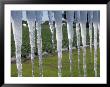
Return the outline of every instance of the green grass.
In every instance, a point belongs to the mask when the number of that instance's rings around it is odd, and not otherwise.
[[[55,54],[51,54],[43,56],[43,76],[46,77],[55,77],[59,76],[57,74],[58,71],[57,66],[58,57],[57,59],[57,53],[53,53]],[[62,59],[62,76],[65,77],[70,77],[69,62],[69,56],[68,51],[64,51],[66,52],[63,52]],[[93,61],[94,57],[94,53],[92,53],[92,63],[90,63],[90,50],[88,47],[87,50],[86,60],[87,66],[87,76],[90,77],[94,77],[94,72],[93,67],[94,63],[93,65],[94,59]],[[30,77],[32,76],[31,69],[32,71],[31,64],[31,60],[26,60],[26,61],[21,63],[23,63],[23,77]],[[73,50],[73,75],[74,77],[78,77],[78,58],[77,49],[75,50]],[[11,76],[13,77],[17,77],[17,73],[16,64],[11,64]],[[36,55],[35,62],[35,77],[38,77],[39,76],[38,63],[38,58]],[[99,53],[100,49],[98,49],[98,59],[97,64],[98,62],[97,68],[98,66],[98,76],[100,76],[100,51]],[[83,77],[83,67],[82,62],[83,64],[82,49],[81,52],[80,56],[81,62],[81,77]]]

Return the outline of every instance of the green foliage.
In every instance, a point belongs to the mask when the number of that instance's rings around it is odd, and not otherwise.
[[[24,56],[28,55],[28,54],[30,51],[30,45],[29,32],[28,26],[24,27],[25,26],[21,26],[23,27],[22,34],[22,47],[21,52],[22,50],[22,56]]]
[[[43,46],[43,51],[50,50],[52,50],[52,44],[51,40],[52,40],[51,36],[51,32],[49,28],[49,25],[47,24],[42,24],[42,45],[43,43],[42,48]]]

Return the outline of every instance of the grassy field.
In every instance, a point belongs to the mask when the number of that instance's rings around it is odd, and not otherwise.
[[[58,73],[57,66],[57,61],[58,61],[57,57],[57,53],[52,54],[43,56],[43,76],[46,77],[57,77],[57,71]],[[62,76],[64,77],[68,77],[70,76],[69,63],[69,56],[68,51],[64,51],[66,52],[63,52],[62,61]],[[89,50],[91,49],[87,48],[87,53],[86,57],[87,56],[86,60],[87,66],[87,76],[90,77],[94,77],[94,72],[93,67],[94,63],[93,65],[94,59],[93,61],[94,57],[94,52],[92,55],[92,64],[90,61],[90,52]],[[32,76],[31,69],[32,71],[31,64],[31,60],[25,60],[23,63],[23,77],[30,77]],[[73,50],[73,76],[76,77],[78,76],[78,60],[77,56],[78,58],[77,50]],[[17,73],[16,64],[11,64],[11,75],[12,77],[16,77],[17,75]],[[36,55],[35,62],[35,76],[37,77],[39,76],[38,63],[38,58]],[[98,66],[97,64],[98,70],[98,76],[100,76],[100,53],[98,48]],[[83,67],[82,62],[83,64],[82,49],[81,52],[81,56],[80,54],[81,62],[81,66],[80,64],[81,68],[81,77],[83,77]]]

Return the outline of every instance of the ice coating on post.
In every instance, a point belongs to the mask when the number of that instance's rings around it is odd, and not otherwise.
[[[55,24],[56,30],[56,35],[57,45],[58,59],[58,77],[61,77],[62,75],[61,71],[62,67],[62,11],[54,11]]]
[[[80,72],[81,74],[80,69],[80,28],[79,24],[80,20],[80,11],[75,11],[75,17],[76,25],[76,29],[77,41],[78,54],[78,73],[80,77]]]
[[[73,31],[73,27],[74,15],[74,11],[66,11],[66,14],[67,26],[68,37],[69,43],[69,53],[70,67],[70,74],[72,77],[73,73],[73,69],[72,56],[72,48],[73,38],[74,32]]]
[[[94,33],[94,68],[95,76],[97,76],[97,36],[98,24],[99,20],[98,19],[98,11],[94,11],[93,14],[93,21]]]
[[[88,15],[89,27],[89,31],[90,43],[90,48],[91,60],[91,64],[92,62],[92,35],[93,25],[92,27],[93,19],[93,11],[88,11]]]
[[[51,30],[52,38],[52,47],[55,48],[54,43],[54,31],[55,27],[54,26],[53,19],[52,19],[54,15],[52,11],[48,11],[49,24],[50,30]]]
[[[80,18],[81,32],[82,39],[83,49],[83,65],[84,73],[84,77],[88,76],[87,75],[86,66],[86,29],[87,15],[87,11],[80,11]]]
[[[34,56],[35,43],[35,11],[26,11],[26,16],[29,29],[29,33],[30,41],[31,51],[31,55],[32,69],[32,75],[34,78],[34,58],[35,54]]]
[[[11,11],[12,25],[13,32],[14,36],[15,43],[16,53],[16,64],[18,72],[18,77],[22,77],[22,69],[21,56],[21,52],[22,38],[22,11]]]
[[[39,76],[42,77],[43,77],[43,71],[42,58],[42,41],[41,30],[42,16],[43,15],[42,11],[37,11],[35,12],[36,18],[36,22],[37,36],[37,46],[38,50],[39,62]]]

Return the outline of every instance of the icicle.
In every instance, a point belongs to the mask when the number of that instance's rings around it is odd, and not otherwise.
[[[22,38],[22,11],[11,11],[12,22],[13,30],[14,38],[15,42],[16,54],[16,64],[18,72],[18,77],[22,77],[22,69],[21,56],[21,52]]]
[[[69,46],[69,53],[70,67],[70,74],[72,77],[73,73],[73,67],[72,54],[72,50],[73,36],[74,32],[73,31],[73,26],[74,16],[74,12],[72,11],[66,11],[66,15],[67,23],[67,30],[68,34]]]
[[[35,12],[33,11],[26,11],[27,20],[29,29],[29,33],[30,41],[31,51],[31,55],[32,69],[32,75],[34,78],[34,58],[35,54],[34,56],[35,43]]]
[[[78,53],[78,71],[79,77],[81,75],[80,70],[80,28],[79,24],[80,18],[80,11],[76,11],[78,12],[75,12],[76,24],[76,29],[77,41]]]
[[[98,27],[99,37],[99,49],[100,47],[100,23],[98,23]]]
[[[99,20],[98,22],[98,11],[94,11],[93,14],[93,21],[94,33],[94,68],[95,76],[97,76],[97,36],[98,24]]]
[[[52,11],[48,11],[49,24],[50,30],[51,30],[52,38],[52,44],[53,50],[55,48],[54,43],[54,29],[55,29],[52,18],[54,17],[52,16],[54,16]]]
[[[99,36],[99,49],[100,47],[100,11],[98,11],[98,24]]]
[[[96,40],[97,36],[97,28],[98,28],[96,24],[94,24],[94,66],[95,76],[97,76],[97,38]]]
[[[36,22],[37,36],[37,45],[38,49],[39,63],[39,76],[42,77],[43,77],[43,71],[42,58],[42,41],[41,30],[42,16],[43,15],[42,11],[36,11]]]
[[[92,33],[93,25],[92,27],[93,19],[93,11],[89,11],[88,14],[89,26],[89,31],[90,43],[90,48],[91,60],[91,64],[92,62]]]
[[[56,36],[57,44],[58,58],[58,76],[61,77],[62,75],[61,71],[62,67],[62,60],[61,62],[62,58],[62,12],[60,11],[54,11],[55,24],[56,30]]]
[[[86,65],[86,28],[87,16],[87,12],[85,11],[80,11],[80,20],[81,24],[80,22],[81,28],[81,34],[82,38],[83,50],[83,65],[84,73],[84,77],[87,76]]]

